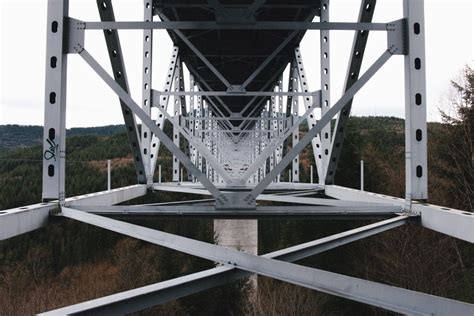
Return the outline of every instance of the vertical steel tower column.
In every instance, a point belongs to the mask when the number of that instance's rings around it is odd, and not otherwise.
[[[331,105],[330,100],[330,30],[321,30],[320,35],[321,66],[320,72],[321,80],[321,116],[325,115],[329,110]],[[319,184],[325,184],[325,180],[329,159],[329,152],[331,144],[331,125],[329,122],[322,130],[320,134],[322,152],[321,156],[322,174],[319,175]],[[329,0],[321,0],[321,9],[320,18],[321,22],[329,22]]]
[[[152,56],[153,30],[145,29],[143,32],[143,52],[142,59],[143,57],[142,90],[142,107],[145,112],[146,113],[151,116],[151,108],[152,104],[151,100],[152,96]],[[151,141],[152,137],[150,129],[144,124],[142,124],[141,131],[141,137],[143,161],[148,185],[153,183],[153,178],[150,155],[151,155]],[[151,0],[144,0],[144,21],[148,22],[153,20],[153,11],[151,3]]]
[[[65,169],[66,149],[65,145],[66,131],[66,106],[67,52],[64,51],[66,38],[66,27],[65,18],[68,14],[69,0],[49,0],[48,2],[46,68],[45,90],[44,134],[43,139],[43,165],[42,198],[44,201],[58,199],[62,205],[65,198]]]
[[[173,117],[175,124],[179,125],[179,122],[181,106],[180,102],[181,98],[180,96],[174,96],[174,100]],[[178,57],[176,64],[176,74],[174,78],[174,85],[175,91],[180,91],[180,77],[182,64],[180,59]],[[180,177],[179,173],[180,165],[178,158],[173,154],[173,159],[172,166],[173,164],[172,181],[176,182],[180,181],[179,177]],[[176,146],[180,149],[180,134],[178,128],[173,124],[173,141]]]
[[[299,107],[299,96],[293,97],[288,97],[288,108],[287,113],[289,113],[292,120],[293,126],[298,121]],[[293,60],[290,65],[289,92],[298,92],[298,75],[297,64],[296,60]],[[291,178],[292,182],[299,182],[299,156],[296,156],[293,160],[291,171],[293,176]],[[295,147],[299,141],[299,125],[294,130],[292,136],[292,147]]]
[[[284,96],[280,95],[277,98],[278,103],[277,110],[277,118],[280,118],[277,122],[277,136],[274,138],[280,138],[283,133],[283,131],[284,125],[283,127],[284,122],[282,118],[284,117],[283,106],[283,97]],[[275,165],[276,165],[281,162],[283,151],[283,145],[284,141],[277,147],[276,152],[276,158]],[[282,92],[283,90],[283,75],[279,77],[277,88],[278,86],[278,92]],[[279,173],[276,181],[279,182],[281,181],[281,173]]]
[[[295,50],[295,57],[297,65],[298,77],[298,81],[302,92],[309,92],[309,85],[305,71],[302,56],[298,46]],[[322,162],[321,143],[320,134],[318,133],[311,141],[315,163],[317,168],[317,173],[318,177],[322,177]],[[308,128],[314,127],[316,123],[315,110],[307,117]],[[313,100],[309,97],[303,97],[304,108],[306,112],[306,110],[311,109]]]
[[[426,112],[426,78],[425,57],[424,4],[424,0],[404,0],[404,15],[407,20],[408,48],[408,53],[405,57],[405,114],[406,118],[405,125],[406,188],[406,207],[410,208],[412,199],[425,200],[428,198],[427,187],[427,135]]]

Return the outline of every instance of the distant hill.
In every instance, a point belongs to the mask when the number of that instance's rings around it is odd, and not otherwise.
[[[42,144],[43,130],[43,126],[4,125],[0,125],[0,151],[7,151],[20,148],[24,148]],[[107,126],[80,128],[72,128],[67,130],[67,136],[80,136],[85,135],[108,136],[114,135],[125,131],[125,125],[109,125]]]

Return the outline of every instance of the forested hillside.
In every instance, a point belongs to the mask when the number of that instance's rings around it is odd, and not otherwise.
[[[43,126],[31,126],[9,125],[0,125],[0,152],[13,150],[19,148],[29,147],[42,144],[43,130]],[[91,135],[102,136],[108,136],[123,132],[126,128],[122,125],[108,125],[110,126],[83,128],[73,128],[67,130],[67,136]]]
[[[80,223],[59,219],[46,228],[0,243],[0,315],[27,315],[149,284],[212,267],[213,263],[115,234]],[[474,303],[474,247],[470,244],[411,224],[303,260],[297,263],[344,274]],[[171,302],[140,313],[144,315],[244,315],[386,315],[385,311],[265,278],[258,278],[258,296],[248,300],[244,282],[238,282]],[[444,123],[430,123],[428,127],[429,151],[429,202],[473,212],[473,151],[474,113],[472,100],[473,74],[467,70],[467,84],[454,86],[461,96],[453,105],[456,110],[450,115],[444,114]],[[359,162],[362,158],[366,163],[365,190],[402,197],[404,192],[404,120],[390,117],[351,117],[336,179],[336,184],[359,188]],[[122,132],[68,137],[66,190],[68,196],[106,189],[106,159],[113,159],[113,187],[135,184],[136,180],[125,134]],[[0,152],[0,210],[38,202],[41,195],[41,147],[32,147]],[[364,225],[371,221],[284,220],[259,220],[259,252],[264,253]],[[210,242],[214,239],[211,220],[161,220],[134,221],[143,225]],[[313,163],[311,150],[307,148],[301,155],[301,182],[309,182],[309,167]],[[183,199],[188,196],[159,193],[150,193],[139,202],[165,201]],[[164,181],[169,181],[171,159],[168,151],[163,150],[159,163],[163,165]]]

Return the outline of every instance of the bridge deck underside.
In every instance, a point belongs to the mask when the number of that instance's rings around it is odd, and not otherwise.
[[[285,67],[294,55],[294,49],[304,35],[305,31],[284,30],[181,30],[184,35],[224,77],[230,84],[240,86],[281,44],[287,41],[283,48],[276,54],[272,60],[246,87],[246,91],[272,91],[274,83],[282,73]],[[248,5],[254,1],[219,1],[226,9],[221,8],[212,1],[203,0],[199,1],[182,0],[169,3],[162,1],[154,1],[155,14],[173,21],[215,21],[225,23],[240,23],[234,19],[248,17],[252,20],[259,21],[312,21],[315,16],[319,14],[319,1],[310,1],[306,0],[288,1],[272,0],[254,8]],[[201,59],[174,31],[170,29],[169,33],[175,45],[180,46],[180,56],[195,76],[202,79],[202,86],[214,91],[224,91],[228,88],[205,64]],[[222,99],[233,112],[241,111],[251,97],[223,97]],[[255,104],[262,100],[257,98]]]

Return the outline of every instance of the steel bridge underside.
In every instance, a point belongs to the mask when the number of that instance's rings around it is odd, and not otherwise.
[[[111,0],[96,0],[101,21],[79,21],[68,14],[68,0],[48,0],[48,25],[43,168],[43,203],[0,211],[0,241],[47,226],[51,218],[68,218],[218,263],[215,268],[47,312],[43,315],[83,314],[110,315],[131,313],[255,274],[265,276],[399,313],[418,315],[474,315],[474,305],[300,265],[295,261],[407,224],[417,225],[473,243],[474,239],[474,217],[472,213],[428,204],[427,175],[426,105],[423,0],[403,0],[404,16],[400,20],[381,23],[372,23],[376,0],[362,0],[357,22],[333,22],[329,20],[330,1],[222,0],[139,1],[144,8],[143,21],[116,22]],[[65,135],[67,55],[78,55],[119,98],[139,184],[75,197],[65,197]],[[406,196],[400,198],[336,186],[334,179],[354,95],[393,57],[404,57],[406,108],[405,147]],[[374,220],[371,224],[263,255],[255,255],[128,223],[121,220],[170,217],[243,219],[288,218]],[[131,98],[118,32],[123,29],[141,30],[143,39],[142,100]],[[354,36],[343,95],[335,102],[331,101],[330,30],[352,31]],[[153,32],[157,29],[167,29],[174,45],[164,87],[154,87],[152,81]],[[321,86],[318,90],[310,90],[299,45],[305,32],[319,30]],[[87,49],[85,33],[90,30],[103,30],[112,72],[106,70]],[[369,32],[387,32],[387,47],[380,57],[362,73],[362,63]],[[122,205],[143,195],[171,192],[199,195],[203,199],[142,205]],[[299,153],[311,145],[317,182],[304,183],[300,182]],[[155,179],[160,146],[165,146],[173,154],[172,179]],[[166,135],[163,130],[165,120],[173,125],[173,136]],[[308,124],[308,132],[300,138],[299,125]],[[284,69],[288,69],[288,87],[282,87]],[[189,83],[184,82],[183,67],[190,71]],[[142,129],[138,129],[137,119],[142,121]]]
[[[180,47],[180,55],[190,71],[201,82],[202,86],[211,91],[224,91],[228,90],[241,91],[272,91],[274,87],[268,83],[275,82],[282,74],[287,65],[294,57],[294,47],[298,46],[306,31],[302,30],[254,29],[244,30],[236,29],[182,30],[177,33],[172,30],[167,31],[175,45]],[[308,0],[286,1],[271,0],[252,5],[253,1],[188,1],[184,0],[171,3],[163,1],[154,1],[154,12],[162,21],[215,21],[224,25],[229,23],[236,24],[253,24],[259,21],[279,22],[280,21],[309,22],[319,15],[320,7],[319,1]],[[227,105],[227,109],[221,106],[221,111],[227,115],[234,113],[240,113],[252,97],[229,97],[223,96],[222,100]],[[261,65],[266,61],[269,56],[273,56],[271,60],[252,80],[248,80]],[[200,57],[205,57],[215,68],[222,77],[216,75]],[[253,104],[261,104],[264,97],[258,97]],[[193,45],[189,47],[186,43],[190,39]],[[251,108],[241,114],[249,114]],[[228,113],[228,109],[233,113]]]

